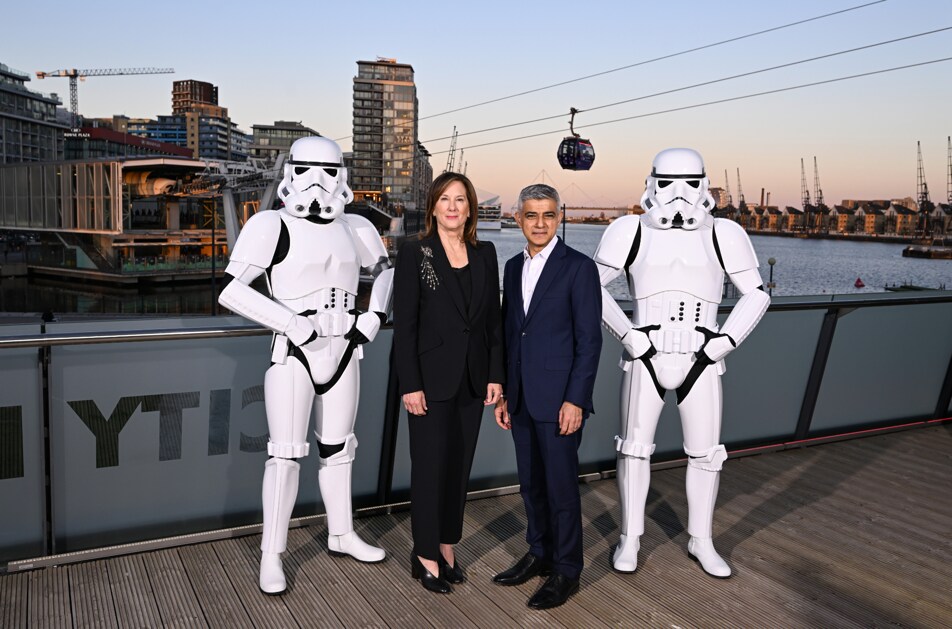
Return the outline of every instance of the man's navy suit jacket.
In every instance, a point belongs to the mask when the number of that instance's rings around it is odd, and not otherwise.
[[[601,328],[602,297],[597,267],[592,259],[566,245],[559,239],[544,266],[526,313],[523,305],[522,284],[524,254],[520,252],[506,263],[504,275],[503,312],[508,374],[506,391],[510,413],[527,413],[538,422],[558,422],[562,402],[568,401],[582,408],[585,416],[594,411],[592,397],[602,341]],[[520,393],[527,408],[519,408]]]

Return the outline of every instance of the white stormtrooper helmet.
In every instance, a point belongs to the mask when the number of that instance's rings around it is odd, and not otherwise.
[[[319,222],[330,222],[343,213],[345,205],[353,199],[353,194],[347,183],[347,170],[344,166],[342,152],[338,144],[329,138],[317,136],[299,138],[292,144],[288,160],[284,167],[284,176],[278,188],[278,196],[285,204],[285,208],[290,214],[302,218],[312,217]]]
[[[654,158],[652,173],[646,180],[646,189],[641,201],[642,206],[655,227],[662,229],[680,228],[687,230],[696,229],[704,224],[709,213],[715,206],[714,200],[708,191],[709,181],[705,173],[703,160],[700,154],[692,149],[672,148],[661,152]]]

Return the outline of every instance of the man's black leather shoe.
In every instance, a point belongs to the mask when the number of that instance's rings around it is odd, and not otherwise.
[[[535,556],[530,553],[528,553],[510,568],[494,576],[492,580],[498,584],[509,586],[519,585],[524,583],[536,576],[549,576],[552,572],[552,567],[551,562],[542,559]]]
[[[542,610],[557,607],[565,603],[571,595],[577,592],[579,588],[579,579],[571,579],[555,571],[534,595],[529,599],[527,604],[530,608]]]

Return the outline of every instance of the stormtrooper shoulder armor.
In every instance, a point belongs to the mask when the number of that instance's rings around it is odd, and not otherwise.
[[[760,266],[749,238],[742,226],[735,222],[727,219],[715,219],[713,228],[715,241],[723,267],[728,274],[733,274],[750,269],[755,269]]]
[[[240,263],[264,269],[270,266],[274,253],[279,241],[282,228],[282,220],[280,211],[264,210],[257,213],[250,217],[241,230],[233,251],[230,254],[230,262]]]
[[[371,221],[362,216],[355,214],[344,214],[337,218],[347,224],[354,236],[360,260],[361,267],[367,269],[374,269],[377,265],[389,266],[389,259],[386,249],[376,228]]]
[[[597,264],[621,270],[630,263],[636,252],[634,248],[638,238],[641,227],[639,216],[635,215],[627,215],[618,218],[609,225],[602,237],[593,259]]]

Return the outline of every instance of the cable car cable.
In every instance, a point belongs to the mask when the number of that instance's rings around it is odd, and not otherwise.
[[[876,5],[888,0],[875,0],[873,1],[824,14],[737,36],[697,47],[673,53],[580,77],[525,91],[421,117],[416,117],[416,122],[446,115],[542,91],[648,64],[704,50],[804,24]],[[336,141],[351,139],[353,135],[339,137]]]
[[[948,61],[952,61],[952,57],[946,57],[937,59],[850,75],[754,93],[699,103],[605,121],[591,123],[582,128],[587,129],[593,127],[687,110],[774,94],[828,84],[929,65]],[[564,129],[559,129],[462,147],[465,150],[526,139],[564,133]],[[431,156],[450,152],[446,151],[431,151]]]
[[[660,96],[745,77],[851,53],[951,30],[952,26],[941,28],[897,38],[869,44],[853,48],[746,72],[685,86],[584,109],[578,109],[576,113],[585,113]],[[472,131],[456,134],[461,137],[565,117],[565,112],[554,115]],[[450,139],[452,135],[420,141],[424,143],[430,143]]]

